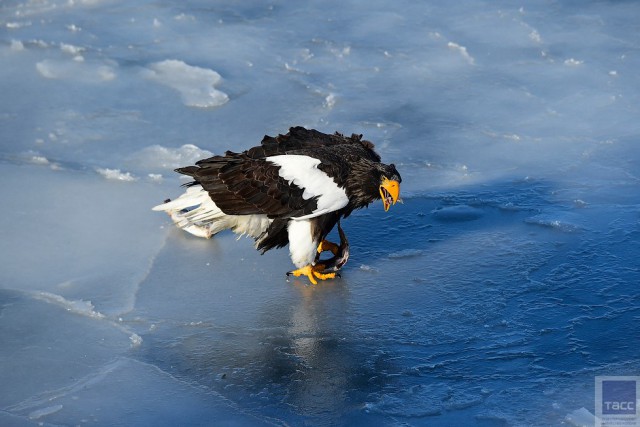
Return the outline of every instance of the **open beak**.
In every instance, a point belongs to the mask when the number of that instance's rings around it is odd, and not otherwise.
[[[399,199],[400,186],[399,182],[385,178],[383,178],[382,182],[379,188],[380,193],[384,206],[384,210],[387,212],[391,205],[395,204]]]

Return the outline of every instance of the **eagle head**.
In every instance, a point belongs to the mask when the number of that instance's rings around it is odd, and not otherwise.
[[[391,205],[401,200],[399,196],[400,190],[401,177],[394,164],[386,165],[380,163],[378,169],[380,178],[378,190],[384,205],[384,210],[387,212]]]

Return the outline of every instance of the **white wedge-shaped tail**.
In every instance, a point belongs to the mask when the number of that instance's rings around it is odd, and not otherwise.
[[[264,235],[272,220],[265,215],[228,215],[221,211],[211,199],[208,193],[199,185],[190,186],[179,198],[151,208],[155,211],[163,211],[167,213],[178,227],[198,237],[209,238],[221,231],[228,229],[240,235],[246,235],[258,239],[256,246],[260,241],[260,237]]]

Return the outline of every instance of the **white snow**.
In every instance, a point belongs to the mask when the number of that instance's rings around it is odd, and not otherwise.
[[[81,59],[75,59],[83,57],[76,57],[71,60],[58,60],[48,59],[41,61],[36,64],[37,71],[44,77],[50,79],[66,79],[75,81],[94,82],[99,83],[112,81],[117,77],[116,68],[112,65],[97,63],[88,63]]]
[[[92,318],[101,319],[105,317],[102,313],[95,311],[95,307],[90,301],[76,300],[68,300],[61,296],[47,292],[35,292],[34,298],[59,305],[66,309],[67,311]]]
[[[34,164],[41,165],[49,165],[50,163],[49,159],[48,159],[44,156],[43,156],[36,154],[31,153],[28,158],[28,161]]]
[[[61,43],[60,46],[61,50],[64,52],[74,56],[78,55],[84,51],[85,49],[81,47],[70,44],[65,43]]]
[[[452,50],[457,51],[470,65],[474,65],[475,61],[473,57],[468,53],[467,48],[458,44],[454,42],[447,42],[447,47]]]
[[[24,45],[21,41],[15,40],[11,40],[11,42],[10,47],[12,51],[20,51],[24,50]]]
[[[564,64],[570,66],[579,66],[583,64],[585,62],[582,60],[578,60],[573,58],[569,58],[564,61]]]
[[[572,425],[578,427],[590,427],[595,425],[596,420],[594,415],[590,411],[583,407],[574,411],[573,411],[566,416],[565,420]]]
[[[4,208],[0,220],[0,425],[203,425],[219,419],[231,425],[593,425],[595,376],[640,373],[635,337],[640,335],[638,320],[640,165],[640,34],[637,30],[639,2],[433,2],[397,1],[221,2],[150,2],[115,0],[12,0],[0,6],[0,198]],[[167,215],[149,209],[181,194],[186,181],[172,170],[229,150],[240,152],[295,125],[364,136],[402,175],[402,204],[385,212],[379,202],[341,221],[350,243],[350,262],[340,271],[343,277],[311,286],[306,279],[284,277],[293,267],[286,247],[259,255],[251,241],[223,231],[207,241],[178,230]]]
[[[149,170],[173,171],[176,168],[194,163],[199,160],[213,156],[212,152],[200,148],[193,144],[185,144],[176,148],[167,147],[156,144],[144,148],[133,154],[127,159],[127,163],[134,167]]]
[[[54,405],[52,406],[33,411],[28,415],[29,419],[35,420],[55,413],[59,411],[63,408],[63,405]]]
[[[138,347],[142,344],[143,340],[139,335],[134,333],[129,338],[133,347]]]
[[[189,65],[182,61],[176,60],[165,60],[163,61],[150,64],[145,73],[146,77],[163,85],[173,88],[179,92],[185,105],[195,107],[218,107],[226,103],[229,99],[228,95],[221,91],[214,88],[214,86],[220,83],[222,79],[220,75],[213,70]]]
[[[96,172],[105,178],[109,180],[121,181],[128,182],[136,181],[138,179],[129,172],[123,172],[119,169],[101,168],[96,168]]]
[[[580,216],[570,212],[555,212],[551,213],[543,213],[529,217],[525,219],[525,223],[548,227],[565,232],[575,232],[579,231],[583,228],[579,223],[581,218]],[[578,203],[578,207],[582,206]]]

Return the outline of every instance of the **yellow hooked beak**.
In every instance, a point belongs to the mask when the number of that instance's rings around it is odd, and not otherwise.
[[[399,199],[400,186],[399,182],[394,180],[390,180],[385,177],[383,177],[381,184],[379,188],[380,193],[384,206],[384,210],[387,212],[391,205],[396,203]]]

